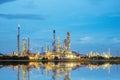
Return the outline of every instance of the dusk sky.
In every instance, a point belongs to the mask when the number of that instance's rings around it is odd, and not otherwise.
[[[0,0],[0,52],[3,53],[10,53],[14,51],[16,51],[16,46],[17,40],[16,42],[17,31],[17,27],[19,23],[21,27],[21,46],[22,44],[22,39],[29,37],[30,37],[31,45],[31,50],[36,51],[34,52],[40,51],[40,47],[43,46],[45,51],[45,46],[48,45],[51,47],[53,38],[52,33],[53,29],[57,30],[56,31],[56,38],[60,37],[61,41],[62,46],[63,45],[63,41],[66,37],[66,33],[69,31],[71,34],[71,50],[74,51],[81,52],[79,53],[85,54],[91,51],[106,52],[107,52],[109,47],[111,50],[111,54],[114,55],[119,55],[120,57],[120,0]]]

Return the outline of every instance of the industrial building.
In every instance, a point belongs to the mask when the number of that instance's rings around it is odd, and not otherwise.
[[[53,30],[53,40],[51,44],[52,44],[52,50],[50,50],[50,45],[47,45],[46,47],[46,51],[41,53],[39,51],[36,53],[31,53],[30,50],[30,38],[26,39],[24,38],[22,42],[23,43],[22,46],[22,53],[20,53],[20,24],[18,24],[18,28],[17,39],[17,53],[13,55],[20,56],[25,56],[29,57],[30,60],[40,60],[44,58],[45,59],[50,60],[54,60],[55,58],[60,60],[67,59],[81,59],[81,55],[79,54],[77,54],[71,51],[71,43],[70,32],[67,32],[66,34],[66,38],[64,38],[63,43],[63,47],[61,44],[62,42],[59,36],[57,40],[56,39],[56,32],[57,31]],[[110,48],[108,52],[109,53],[98,54],[100,53],[95,54],[97,53],[89,53],[88,56],[87,54],[88,58],[95,56],[101,56],[105,58],[109,58],[111,57],[110,52]]]

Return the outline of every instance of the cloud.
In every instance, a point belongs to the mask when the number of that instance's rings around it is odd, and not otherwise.
[[[120,43],[120,39],[118,38],[114,38],[113,37],[112,42],[116,43]]]
[[[1,19],[2,18],[11,19],[24,19],[37,20],[44,20],[44,17],[39,15],[29,14],[0,14]]]
[[[120,17],[120,14],[110,14],[112,15],[107,15],[110,17]]]
[[[120,37],[118,36],[113,36],[105,38],[105,42],[110,43],[120,43]]]
[[[8,2],[17,1],[15,0],[0,0],[0,4],[3,4]]]
[[[87,36],[80,38],[79,42],[80,40],[80,43],[87,43],[91,41],[93,39],[91,37]]]

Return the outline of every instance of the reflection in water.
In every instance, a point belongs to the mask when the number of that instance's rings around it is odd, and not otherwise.
[[[20,80],[19,73],[20,73],[19,69],[19,65],[18,67],[17,72],[17,80]]]
[[[23,80],[26,80],[27,70],[27,66],[23,66],[22,69],[23,69],[22,73],[23,71],[22,75],[23,73]]]
[[[109,70],[112,65],[113,64],[107,63],[103,63],[105,64],[99,65],[88,64],[88,68],[91,70],[96,69],[96,70],[100,68],[106,69]]]
[[[105,63],[103,64],[98,66],[98,65],[89,64],[88,67],[90,70],[96,69],[96,70],[100,68],[102,68],[108,70],[109,75],[110,73],[110,67],[113,65],[109,63]]]
[[[96,62],[67,62],[69,63],[65,62],[60,62],[56,63],[52,62],[43,62],[45,63],[41,62],[28,62],[28,64],[22,64],[24,63],[20,64],[16,64],[14,65],[8,64],[4,64],[0,65],[1,66],[6,66],[11,68],[16,69],[17,73],[16,72],[17,76],[17,80],[20,80],[20,69],[22,69],[22,80],[30,80],[30,70],[35,68],[36,69],[41,69],[41,73],[43,74],[43,70],[46,70],[46,76],[47,76],[51,75],[48,73],[52,73],[52,76],[51,76],[53,80],[56,80],[57,77],[57,80],[61,80],[61,76],[62,78],[63,76],[64,80],[71,80],[71,79],[70,75],[71,76],[70,72],[73,70],[75,70],[79,68],[85,66],[83,67],[87,67],[91,70],[95,69],[95,70],[100,68],[105,69],[107,69],[110,74],[110,67],[113,65],[110,63],[106,63],[98,62],[100,63]]]

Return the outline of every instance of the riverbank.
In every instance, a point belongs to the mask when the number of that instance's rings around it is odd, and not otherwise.
[[[41,61],[48,62],[120,62],[120,60],[0,60],[0,62],[16,62],[14,61],[23,62],[43,62]]]

